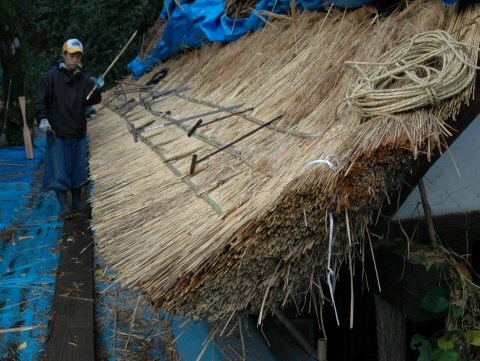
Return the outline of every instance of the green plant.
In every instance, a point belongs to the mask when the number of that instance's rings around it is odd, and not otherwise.
[[[480,360],[480,321],[478,317],[480,313],[480,288],[471,281],[464,265],[450,258],[451,263],[450,272],[451,276],[448,283],[448,287],[434,287],[427,292],[422,303],[422,307],[430,312],[441,313],[448,309],[448,313],[446,330],[438,336],[427,339],[423,335],[416,334],[411,338],[410,347],[420,352],[417,361],[469,361]]]

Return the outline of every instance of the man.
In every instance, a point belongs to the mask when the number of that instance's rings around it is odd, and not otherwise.
[[[84,209],[81,199],[81,187],[87,180],[88,175],[87,168],[86,108],[101,101],[101,94],[99,90],[105,83],[101,74],[94,83],[87,74],[83,72],[81,65],[84,52],[82,43],[77,39],[68,39],[63,46],[63,57],[64,61],[44,73],[40,82],[35,103],[37,119],[40,119],[39,129],[47,134],[47,142],[44,166],[43,185],[44,189],[55,191],[60,207],[60,218],[70,218],[73,211],[80,211]],[[68,204],[67,191],[71,191],[72,207]],[[95,85],[96,89],[88,100],[86,98]]]

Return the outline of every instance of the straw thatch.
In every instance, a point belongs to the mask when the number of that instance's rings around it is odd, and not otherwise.
[[[475,10],[457,15],[453,9],[446,10],[441,1],[419,1],[385,18],[378,16],[372,8],[314,14],[297,14],[272,21],[266,28],[226,46],[215,44],[170,61],[168,82],[159,84],[154,91],[183,87],[188,89],[155,103],[151,101],[152,93],[143,93],[142,99],[152,105],[143,108],[137,95],[128,109],[121,95],[107,101],[102,116],[90,124],[91,148],[90,168],[93,181],[93,225],[99,251],[119,273],[122,282],[137,287],[160,307],[197,318],[227,319],[235,312],[260,312],[260,320],[273,305],[303,304],[309,290],[312,298],[331,299],[330,290],[321,286],[326,279],[333,288],[341,263],[346,262],[352,271],[355,260],[364,258],[370,250],[367,228],[375,219],[390,190],[398,186],[418,154],[442,146],[442,138],[450,135],[447,121],[469,97],[473,88],[472,83],[454,98],[411,111],[364,119],[344,100],[358,75],[345,61],[374,62],[412,36],[428,30],[444,29],[456,39],[477,47],[480,40]],[[154,120],[155,124],[241,103],[254,109],[198,129],[192,137],[185,136],[196,120],[139,134],[139,143],[133,141],[129,122],[138,129]],[[192,155],[204,156],[279,115],[284,115],[280,120],[197,165],[195,175],[189,175]],[[327,271],[331,229],[333,233],[330,267]],[[205,123],[225,115],[220,113],[202,118]],[[472,63],[476,63],[476,50],[469,51]],[[150,77],[146,76],[137,83],[144,84]]]
[[[253,10],[257,4],[256,0],[239,1],[237,0],[225,0],[225,15],[235,18],[239,18],[246,17],[250,16]]]
[[[140,56],[142,57],[142,60],[145,60],[146,56],[154,51],[158,42],[162,39],[164,30],[167,22],[163,19],[157,19],[155,23],[142,35],[141,48]]]

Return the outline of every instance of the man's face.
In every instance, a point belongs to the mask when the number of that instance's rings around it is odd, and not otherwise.
[[[65,61],[65,65],[70,69],[72,70],[76,70],[81,63],[82,57],[83,56],[81,52],[77,52],[72,54],[66,51],[63,55]]]

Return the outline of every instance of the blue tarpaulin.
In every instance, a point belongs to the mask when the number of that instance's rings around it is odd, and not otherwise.
[[[229,327],[230,331],[222,335],[217,331],[214,338],[211,337],[214,326],[205,321],[196,321],[151,307],[148,301],[139,296],[134,289],[123,287],[118,281],[118,276],[113,269],[107,266],[101,257],[97,257],[95,267],[96,315],[96,325],[101,331],[96,338],[96,351],[97,359],[108,361],[129,360],[134,355],[143,355],[142,359],[163,361],[172,359],[167,354],[175,345],[175,352],[182,361],[225,361],[238,359],[238,350],[245,353],[245,360],[254,361],[314,361],[315,359],[302,351],[281,333],[269,331],[266,336],[256,326],[256,320],[244,317],[238,321],[242,325],[235,327],[234,321]],[[275,345],[275,348],[270,347],[266,340]],[[169,342],[175,338],[174,345]],[[239,332],[244,332],[240,338]]]
[[[225,15],[225,7],[224,0],[198,0],[193,3],[183,2],[177,7],[175,1],[166,1],[159,18],[168,20],[163,37],[152,54],[143,61],[138,57],[131,62],[128,66],[134,77],[138,78],[172,56],[180,53],[185,50],[195,48],[201,48],[205,43],[214,42],[228,43],[237,40],[248,32],[257,30],[265,25],[265,20],[259,15],[264,11],[279,13],[286,13],[290,8],[290,0],[262,0],[258,3],[250,17],[241,19],[235,19]]]
[[[43,158],[42,148],[46,138],[36,139],[34,153],[35,159],[27,161],[24,147],[13,147],[0,149],[0,237],[1,241],[0,254],[0,329],[4,330],[0,336],[0,358],[11,360],[41,360],[45,342],[47,337],[49,317],[53,299],[55,280],[55,272],[58,262],[58,243],[62,233],[63,225],[57,218],[58,206],[55,197],[41,189],[39,171]]]
[[[206,43],[215,42],[227,43],[235,41],[247,33],[255,31],[264,26],[268,15],[264,12],[280,13],[284,14],[289,12],[291,8],[291,0],[260,0],[255,9],[249,17],[236,19],[226,15],[225,0],[205,0],[187,1],[166,0],[159,18],[167,21],[163,37],[156,47],[154,51],[143,60],[139,56],[127,65],[135,79],[140,77],[171,57],[180,53],[187,49],[200,48]],[[357,8],[372,2],[372,0],[299,0],[297,5],[301,8],[311,11],[322,11],[328,6],[333,5],[345,8]],[[452,4],[457,0],[444,0],[444,4]]]
[[[268,15],[261,15],[266,12],[281,13],[289,13],[291,6],[290,0],[261,0],[256,6],[250,17],[237,19],[225,15],[225,0],[213,0],[181,1],[179,7],[174,0],[169,0],[164,2],[164,7],[159,17],[168,21],[164,31],[163,37],[152,53],[143,60],[139,57],[133,60],[128,66],[134,77],[138,78],[172,56],[180,53],[185,50],[193,48],[201,48],[205,43],[214,42],[226,43],[236,41],[248,32],[253,32],[264,26]],[[300,5],[305,9],[314,11],[323,9],[324,0],[301,0]],[[364,5],[372,0],[361,0],[341,1],[331,1],[336,5],[354,7]]]

